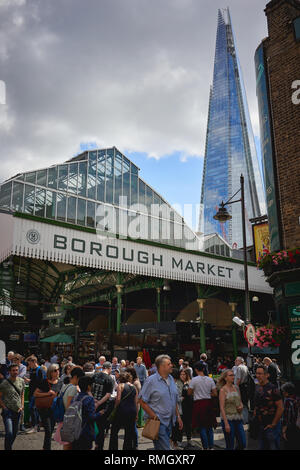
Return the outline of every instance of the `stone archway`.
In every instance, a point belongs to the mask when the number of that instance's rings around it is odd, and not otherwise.
[[[232,324],[232,312],[230,306],[225,302],[219,299],[210,298],[205,301],[203,312],[204,321],[209,324],[214,328],[221,329],[227,329],[231,328]],[[195,300],[182,309],[178,315],[176,319],[177,322],[184,321],[188,322],[191,321],[195,321],[199,314],[199,307],[197,301]]]

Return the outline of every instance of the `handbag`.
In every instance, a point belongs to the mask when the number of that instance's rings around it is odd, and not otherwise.
[[[35,397],[35,405],[37,409],[46,409],[51,408],[52,405],[55,397],[55,395],[50,395],[52,396],[39,397]]]
[[[158,438],[159,431],[160,427],[160,421],[157,416],[154,419],[150,418],[147,420],[142,432],[142,436],[151,440],[157,440]]]
[[[55,397],[57,397],[56,396],[52,394],[49,396],[39,397],[35,397],[35,405],[37,409],[47,409],[51,408],[52,405]],[[49,385],[49,391],[51,389]],[[49,384],[49,382],[47,383]]]

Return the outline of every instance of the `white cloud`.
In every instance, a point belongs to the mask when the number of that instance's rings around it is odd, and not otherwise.
[[[1,175],[3,179],[29,168],[38,168],[71,158],[78,150],[81,142],[95,142],[101,146],[115,145],[123,151],[138,151],[156,159],[180,151],[182,163],[204,154],[209,92],[212,79],[218,7],[223,7],[221,0],[208,4],[203,0],[116,0],[109,2],[104,0],[39,2],[20,0],[0,0],[2,11],[0,19],[0,55],[1,77],[7,85],[7,111],[5,128],[0,127],[1,149]],[[266,23],[261,0],[254,0],[248,4],[235,0],[229,0],[229,5],[236,34],[255,134],[258,134],[258,118],[255,92],[254,51],[265,34]]]

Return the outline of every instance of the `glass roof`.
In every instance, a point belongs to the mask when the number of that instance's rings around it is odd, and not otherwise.
[[[0,187],[0,207],[44,218],[52,219],[97,229],[107,234],[112,233],[136,239],[140,238],[186,248],[189,243],[191,249],[197,249],[198,243],[197,236],[185,223],[182,217],[155,190],[139,177],[139,168],[116,148],[88,150],[73,158],[63,163],[34,171],[30,171],[16,175],[5,182]]]

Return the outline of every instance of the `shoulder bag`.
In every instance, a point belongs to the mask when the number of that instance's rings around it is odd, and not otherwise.
[[[51,408],[52,405],[55,397],[56,396],[52,394],[49,396],[39,397],[35,397],[35,405],[37,409],[46,409]],[[49,386],[49,392],[51,389],[50,384]],[[48,383],[49,385],[49,382]]]
[[[132,393],[132,390],[134,389],[131,389],[127,395],[126,393],[126,396],[122,398],[118,406],[114,407],[114,408],[110,414],[107,419],[108,423],[112,424],[115,418],[119,407],[121,402],[125,401]],[[131,387],[134,387],[135,390],[135,387],[133,386]]]

